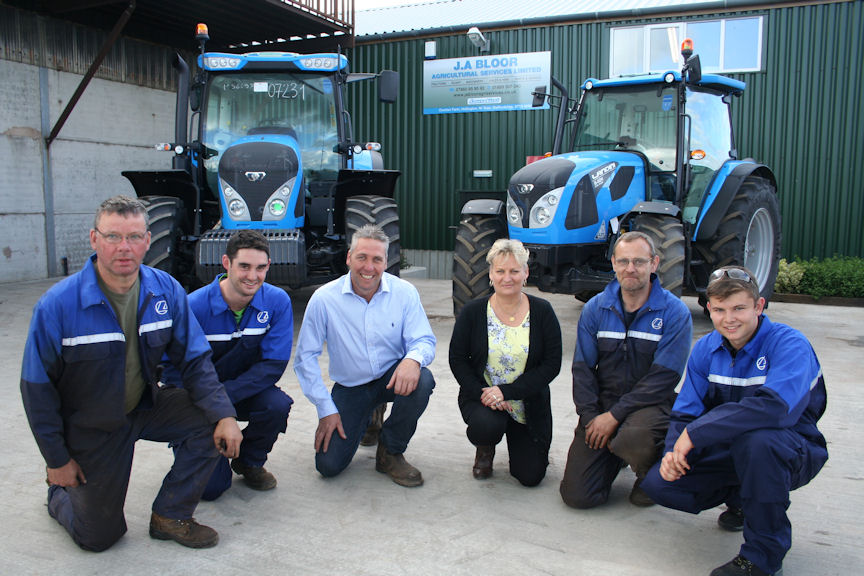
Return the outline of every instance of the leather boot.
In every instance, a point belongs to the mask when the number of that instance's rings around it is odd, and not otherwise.
[[[379,442],[376,455],[376,471],[388,474],[394,482],[402,486],[409,487],[416,487],[423,485],[423,480],[421,472],[416,468],[407,462],[402,454],[394,454],[387,451],[383,443],[379,438]]]
[[[495,446],[477,446],[476,451],[475,462],[472,470],[474,478],[480,480],[487,479],[493,475],[493,462],[495,454]]]
[[[361,446],[375,446],[378,442],[381,429],[383,425],[384,414],[388,405],[386,402],[376,407],[372,414],[371,420],[360,442]]]
[[[193,548],[208,548],[214,546],[218,543],[218,533],[210,527],[200,524],[193,518],[180,520],[167,518],[152,511],[149,532],[151,538],[162,540],[173,540],[181,545]]]

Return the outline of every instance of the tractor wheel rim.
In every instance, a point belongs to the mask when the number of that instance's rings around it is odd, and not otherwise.
[[[760,291],[764,291],[772,265],[774,252],[774,227],[769,211],[764,208],[759,208],[753,215],[749,223],[745,244],[744,265],[755,275]]]

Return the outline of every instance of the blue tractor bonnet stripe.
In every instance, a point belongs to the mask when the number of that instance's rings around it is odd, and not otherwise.
[[[108,342],[115,341],[125,342],[125,335],[121,332],[109,333],[95,334],[75,337],[63,338],[61,342],[63,346],[73,347],[71,346],[85,345]]]

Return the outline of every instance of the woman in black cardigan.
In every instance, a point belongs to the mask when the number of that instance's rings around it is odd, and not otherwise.
[[[552,423],[549,384],[559,373],[562,359],[562,343],[559,323],[548,301],[522,293],[528,274],[528,252],[518,240],[500,239],[494,243],[488,254],[490,285],[495,289],[492,295],[474,300],[465,305],[455,323],[449,350],[450,367],[460,386],[458,402],[470,442],[477,447],[473,474],[476,479],[490,478],[496,446],[506,434],[510,461],[510,474],[525,486],[537,486],[545,475],[552,434]]]

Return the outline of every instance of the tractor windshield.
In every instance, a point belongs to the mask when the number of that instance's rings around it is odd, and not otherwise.
[[[236,140],[249,136],[286,135],[293,137],[299,143],[304,175],[307,180],[335,179],[341,160],[333,148],[338,142],[334,95],[334,81],[330,75],[281,72],[226,74],[213,76],[207,92],[206,107],[202,112],[204,156],[204,164],[211,189],[216,190],[216,174],[221,153]]]
[[[651,171],[658,172],[674,171],[676,164],[676,133],[677,111],[676,90],[672,85],[660,84],[649,84],[593,89],[585,93],[572,143],[572,151],[591,149],[610,149],[640,152],[648,159]]]

